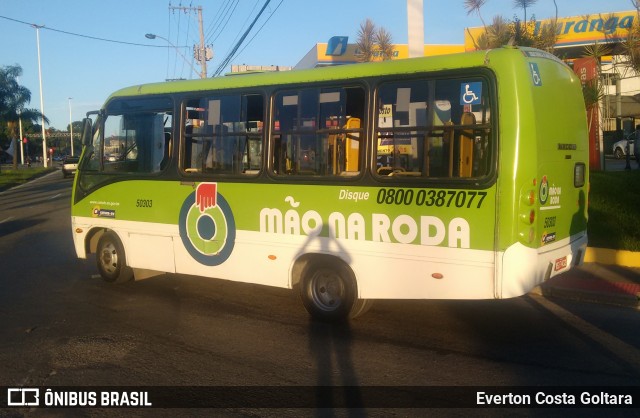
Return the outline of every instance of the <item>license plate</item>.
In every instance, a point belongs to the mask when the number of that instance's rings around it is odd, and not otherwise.
[[[561,258],[555,260],[555,271],[559,271],[567,267],[567,256],[565,256]]]

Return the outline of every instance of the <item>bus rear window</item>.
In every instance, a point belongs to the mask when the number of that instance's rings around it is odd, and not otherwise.
[[[476,77],[450,79],[423,79],[384,83],[379,87],[377,100],[378,114],[376,125],[376,174],[382,177],[474,178],[488,176],[490,169],[492,131],[490,121],[490,99],[488,85],[484,80]]]

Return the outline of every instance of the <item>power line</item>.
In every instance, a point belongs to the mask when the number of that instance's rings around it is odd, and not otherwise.
[[[218,9],[214,14],[215,19],[211,21],[205,32],[206,36],[208,42],[211,37],[213,32],[214,33],[219,24],[226,15],[227,11],[231,4],[232,0],[226,0]]]
[[[165,48],[166,46],[159,45],[145,44],[123,41],[121,41],[93,36],[80,34],[62,30],[49,27],[41,25],[39,25],[0,15],[0,18],[34,27],[37,26],[43,29],[68,35],[89,39],[101,41],[128,45],[158,48]]]
[[[232,16],[236,9],[240,1],[236,1],[233,7],[233,11],[232,9],[226,18],[226,19],[223,25],[219,29],[217,35],[211,41],[210,38],[215,34],[216,30],[214,29],[213,33],[209,36],[208,41],[212,43],[216,41],[218,37],[222,34],[227,25],[230,21]]]
[[[285,0],[281,0],[265,21],[260,27],[254,35],[243,47],[236,55],[236,56],[242,54],[242,53],[251,43],[255,38],[261,31],[282,4]]]
[[[224,68],[233,58],[253,27],[264,11],[271,0],[267,0],[258,14],[249,27],[245,32],[241,38],[237,43],[232,50],[222,62],[214,74],[214,77],[219,75],[223,70]],[[267,20],[259,29],[257,33],[252,37],[249,43],[253,40],[264,26],[277,10],[283,2],[285,0],[281,0],[277,7],[276,7]]]
[[[257,7],[260,1],[261,0],[256,0],[255,4],[254,5],[243,23],[240,27],[236,36],[231,43],[235,43],[245,30],[246,26]]]

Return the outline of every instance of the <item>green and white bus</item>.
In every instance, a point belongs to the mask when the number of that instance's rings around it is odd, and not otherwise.
[[[555,57],[535,49],[506,47],[488,51],[275,73],[254,74],[138,85],[114,92],[95,118],[85,119],[84,148],[72,195],[72,232],[78,258],[95,253],[100,274],[109,282],[145,278],[164,273],[177,273],[297,289],[311,316],[329,321],[361,315],[374,299],[497,299],[521,296],[547,279],[582,263],[587,243],[588,150],[586,117],[580,82],[569,67]]]

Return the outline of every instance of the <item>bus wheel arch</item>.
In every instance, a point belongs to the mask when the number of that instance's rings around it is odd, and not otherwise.
[[[94,242],[97,239],[95,246],[96,262],[97,268],[101,276],[106,282],[119,283],[130,281],[133,277],[133,270],[126,264],[126,256],[123,244],[117,234],[113,231],[106,229],[99,233],[94,233],[90,242]]]
[[[350,266],[343,260],[336,256],[320,254],[308,254],[299,258],[294,265],[292,271],[292,284],[297,287],[304,306],[310,315],[315,319],[323,321],[339,321],[354,318],[365,313],[371,305],[371,300],[358,299],[358,289],[356,276]]]

